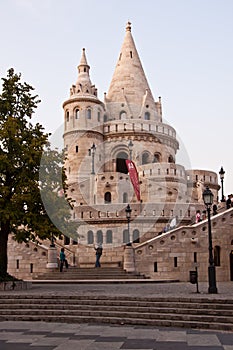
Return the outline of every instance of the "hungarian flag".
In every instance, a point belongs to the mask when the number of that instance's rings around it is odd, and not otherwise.
[[[127,159],[125,160],[129,175],[134,188],[135,193],[138,200],[140,201],[140,188],[138,176],[137,170],[133,161]]]

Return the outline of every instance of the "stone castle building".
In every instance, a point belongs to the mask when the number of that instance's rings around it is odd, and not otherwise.
[[[97,89],[90,79],[90,70],[84,48],[78,69],[77,83],[71,86],[69,99],[64,102],[64,143],[67,153],[67,161],[66,165],[69,188],[69,194],[75,201],[73,219],[80,221],[79,232],[80,237],[79,242],[83,244],[103,243],[107,247],[117,246],[130,241],[138,242],[156,236],[163,231],[165,226],[176,216],[177,223],[190,224],[197,209],[203,208],[202,191],[204,185],[208,185],[213,192],[216,200],[219,187],[216,173],[208,171],[197,171],[185,169],[184,165],[176,163],[176,155],[179,150],[179,143],[176,137],[176,132],[173,127],[163,122],[161,97],[154,99],[141,63],[131,32],[131,25],[128,21],[126,28],[126,32],[117,63],[108,92],[104,97],[104,102],[98,99]],[[140,200],[136,196],[125,163],[125,159],[132,159],[137,169],[140,183]],[[129,236],[125,210],[129,202],[132,211]]]
[[[68,180],[68,195],[75,201],[71,219],[78,223],[78,234],[76,239],[64,236],[64,240],[57,240],[52,252],[49,241],[36,246],[31,242],[27,244],[16,244],[13,240],[9,240],[9,272],[18,277],[29,278],[44,272],[49,268],[54,266],[51,262],[51,256],[58,257],[61,246],[65,246],[67,256],[71,265],[82,267],[93,267],[95,259],[93,244],[102,243],[104,249],[101,261],[104,266],[120,266],[129,271],[135,271],[154,279],[176,279],[186,282],[189,278],[189,271],[199,266],[199,281],[207,281],[208,251],[208,228],[207,219],[195,225],[195,211],[205,209],[201,194],[207,185],[214,195],[214,202],[218,207],[218,214],[212,217],[214,257],[217,268],[217,279],[222,281],[233,280],[233,233],[232,228],[233,208],[225,211],[225,206],[220,210],[218,199],[219,188],[217,174],[211,171],[186,169],[184,164],[180,164],[176,161],[180,146],[174,128],[164,122],[161,97],[155,100],[151,91],[136,48],[131,31],[131,25],[128,21],[124,39],[110,85],[108,92],[101,101],[98,97],[97,88],[91,82],[90,69],[84,48],[81,56],[76,83],[71,87],[69,98],[63,103],[64,113],[64,141],[67,157],[65,166]],[[132,160],[137,170],[140,187],[140,199],[136,196],[126,164],[126,160]],[[126,211],[129,203],[132,216],[127,220]],[[130,268],[127,262],[131,259]]]

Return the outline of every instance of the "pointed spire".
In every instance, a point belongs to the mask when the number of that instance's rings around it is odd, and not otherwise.
[[[85,48],[83,48],[82,54],[79,66],[77,67],[83,66],[87,66],[89,69],[90,67],[87,62],[85,51]]]
[[[81,58],[80,63],[77,68],[78,68],[78,78],[76,84],[76,92],[81,94],[84,93],[88,93],[93,94],[93,87],[90,78],[89,74],[90,66],[88,65],[85,50],[85,48],[83,48]]]
[[[127,99],[128,103],[132,105],[138,105],[138,108],[134,109],[134,114],[136,113],[139,115],[146,96],[146,104],[151,106],[150,108],[154,109],[155,103],[140,60],[134,41],[131,31],[131,24],[128,20],[126,27],[126,31],[124,40],[121,49],[119,57],[112,79],[107,96],[107,101],[112,102],[122,102],[122,91],[124,91],[124,94]]]
[[[131,33],[131,23],[132,22],[128,21],[126,27],[126,31],[130,31]]]

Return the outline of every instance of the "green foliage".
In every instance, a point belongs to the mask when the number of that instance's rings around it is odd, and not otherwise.
[[[14,73],[13,68],[8,71],[7,78],[3,78],[3,82],[2,93],[0,97],[0,211],[1,223],[8,224],[10,231],[16,234],[20,225],[25,225],[29,224],[29,230],[26,236],[30,235],[30,227],[33,220],[33,210],[39,200],[39,196],[35,194],[38,191],[39,167],[44,145],[47,143],[48,135],[44,133],[43,127],[38,123],[34,126],[28,121],[31,117],[39,102],[37,95],[32,95],[33,88],[26,83],[20,83],[21,76]],[[25,212],[26,206],[32,214],[31,223]]]
[[[65,171],[63,167],[64,161],[64,153],[57,150],[52,150],[48,147],[43,154],[41,159],[40,170],[40,189],[41,197],[43,202],[44,208],[50,220],[50,229],[51,234],[56,236],[58,232],[62,233],[67,236],[72,237],[76,242],[78,237],[77,230],[77,224],[71,220],[71,215],[73,207],[72,204],[72,199],[67,197],[67,191],[66,178]]]
[[[38,96],[33,94],[33,89],[28,83],[21,83],[21,74],[15,74],[13,69],[9,69],[7,78],[3,78],[2,92],[0,96],[0,223],[1,227],[0,236],[0,276],[7,277],[7,241],[9,233],[13,233],[16,240],[20,242],[25,241],[43,239],[58,235],[67,232],[67,227],[70,216],[70,200],[61,200],[57,193],[59,189],[66,189],[65,180],[65,174],[62,168],[63,160],[63,155],[56,150],[52,151],[49,146],[48,139],[49,135],[44,132],[44,128],[39,123],[33,125],[30,120],[39,102]],[[77,236],[75,225],[71,223],[70,228],[72,235]],[[51,207],[54,211],[47,212]],[[42,202],[41,195],[44,197]],[[47,206],[45,209],[44,202]]]

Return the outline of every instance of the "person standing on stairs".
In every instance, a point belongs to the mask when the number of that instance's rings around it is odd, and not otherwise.
[[[94,247],[94,248],[96,252],[96,261],[95,266],[96,268],[101,267],[100,260],[100,258],[102,254],[103,248],[102,249],[102,244],[100,244],[96,247]]]
[[[64,250],[64,248],[61,248],[60,255],[60,272],[64,271],[63,270],[63,267],[65,263],[66,268],[68,268],[68,264]]]

